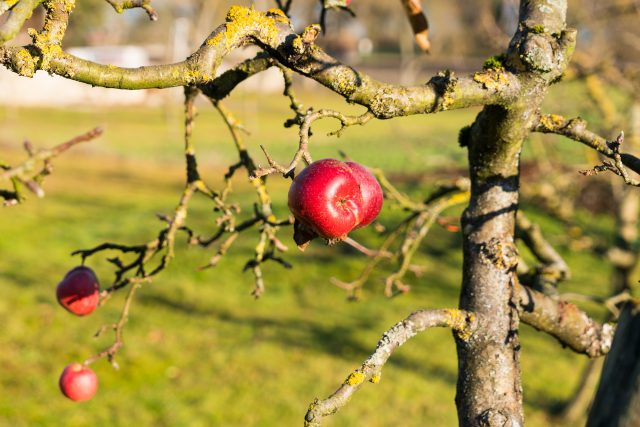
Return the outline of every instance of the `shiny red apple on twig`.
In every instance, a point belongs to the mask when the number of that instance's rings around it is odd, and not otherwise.
[[[364,167],[354,162],[344,162],[333,159],[325,159],[310,163],[294,180],[288,193],[288,205],[296,220],[294,224],[294,241],[303,250],[310,240],[318,236],[327,240],[330,244],[343,240],[351,230],[370,224],[377,216],[381,209],[383,201],[382,189],[374,176]]]

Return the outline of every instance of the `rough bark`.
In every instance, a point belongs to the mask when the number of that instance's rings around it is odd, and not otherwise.
[[[515,301],[522,321],[527,324],[556,338],[560,343],[576,352],[585,354],[592,358],[603,356],[610,350],[614,333],[614,327],[608,323],[601,324],[594,320],[572,303],[552,298],[542,293],[516,283],[515,288]]]
[[[516,306],[515,279],[518,256],[514,242],[515,224],[519,192],[519,160],[523,142],[536,123],[540,104],[551,81],[562,73],[575,42],[575,32],[565,30],[566,1],[538,1],[521,2],[520,27],[510,44],[505,65],[509,71],[518,71],[522,90],[520,97],[508,106],[488,105],[478,116],[471,129],[469,141],[469,167],[471,183],[471,197],[469,205],[462,217],[464,263],[460,308],[474,312],[478,319],[478,331],[467,341],[457,340],[459,372],[456,399],[460,426],[522,426],[524,422],[520,373],[518,332],[519,318]]]
[[[625,308],[621,316],[611,351],[606,359],[597,393],[589,415],[587,427],[637,427],[640,423],[640,305],[629,303]]]

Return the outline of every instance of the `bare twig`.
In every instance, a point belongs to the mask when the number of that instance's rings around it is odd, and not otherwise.
[[[130,288],[125,300],[118,322],[111,326],[114,332],[115,338],[114,342],[109,347],[85,360],[83,364],[88,365],[102,358],[106,357],[111,364],[116,369],[120,368],[115,360],[115,356],[124,344],[123,337],[123,333],[124,327],[128,320],[130,307],[136,290],[142,285],[138,284],[133,284]],[[104,325],[96,334],[98,337],[106,327]]]
[[[362,125],[374,118],[374,115],[369,111],[359,116],[349,116],[334,110],[323,109],[316,111],[308,111],[304,117],[300,126],[299,137],[299,146],[288,166],[283,166],[274,161],[272,157],[263,149],[270,167],[266,168],[259,168],[254,172],[254,176],[259,177],[265,176],[270,174],[279,173],[286,177],[291,176],[299,162],[304,160],[306,164],[310,164],[312,160],[308,147],[311,125],[316,120],[327,117],[334,118],[340,121],[341,127],[337,130],[329,133],[330,136],[335,135],[340,136],[343,130],[347,127],[355,125]]]
[[[625,184],[637,187],[640,186],[640,181],[630,177],[628,172],[624,164],[619,150],[624,140],[624,132],[621,132],[615,141],[607,141],[607,145],[613,153],[613,158],[614,162],[604,161],[602,163],[589,170],[580,171],[581,173],[588,176],[591,175],[595,175],[601,172],[609,171],[623,178]]]
[[[545,293],[549,292],[554,293],[558,282],[565,280],[571,277],[569,268],[563,259],[543,236],[538,225],[530,221],[522,211],[519,211],[516,217],[516,237],[520,239],[529,249],[534,256],[540,261],[541,265],[528,272],[523,278],[527,279],[534,288]]]
[[[375,175],[381,184],[386,198],[411,213],[391,231],[377,251],[361,248],[352,244],[358,250],[371,258],[357,279],[350,282],[345,282],[334,278],[330,279],[333,284],[348,291],[350,299],[357,299],[362,288],[377,265],[385,259],[397,259],[399,263],[399,268],[385,279],[385,295],[390,297],[409,291],[410,287],[404,283],[403,279],[407,272],[412,271],[421,274],[423,269],[412,264],[413,256],[428,233],[432,225],[437,222],[440,215],[447,208],[463,203],[469,199],[469,180],[461,179],[450,185],[441,186],[435,193],[422,203],[413,201],[391,184],[381,170],[374,170]],[[397,250],[390,250],[393,243],[404,233],[402,242]]]
[[[52,166],[51,161],[58,156],[79,143],[91,141],[101,135],[103,131],[102,128],[97,127],[84,134],[75,137],[50,149],[42,149],[35,151],[29,142],[25,141],[24,147],[30,157],[20,165],[13,167],[0,163],[0,181],[5,180],[10,180],[13,185],[13,191],[5,190],[0,190],[0,195],[5,201],[5,205],[13,205],[23,200],[22,187],[25,186],[31,191],[39,197],[44,197],[44,192],[40,185],[46,176],[50,174],[52,170]],[[43,167],[36,169],[41,162]]]
[[[538,132],[559,134],[579,142],[614,160],[618,157],[620,164],[628,168],[637,173],[640,173],[640,159],[633,155],[626,153],[615,153],[604,138],[590,131],[586,127],[587,123],[581,118],[566,119],[558,115],[552,114],[541,116],[538,124],[534,130]]]

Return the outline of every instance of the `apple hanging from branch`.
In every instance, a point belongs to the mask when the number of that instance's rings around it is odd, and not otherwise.
[[[95,310],[100,300],[100,289],[98,280],[92,269],[84,266],[78,266],[69,271],[63,279],[58,285],[56,291],[57,299],[61,306],[70,312],[78,316],[84,316],[89,314]]]
[[[330,244],[336,243],[344,239],[351,230],[371,224],[380,212],[383,202],[382,189],[374,176],[363,166],[354,162],[344,162],[334,159],[323,159],[310,164],[294,179],[288,194],[288,205],[295,218],[294,229],[294,240],[302,251],[314,237],[322,237]]]
[[[98,380],[95,372],[88,367],[79,363],[72,363],[65,367],[59,379],[59,387],[63,394],[68,398],[74,401],[83,401],[90,400],[96,393],[98,386]]]

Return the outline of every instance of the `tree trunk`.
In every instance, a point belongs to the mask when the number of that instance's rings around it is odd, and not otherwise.
[[[587,427],[635,427],[640,426],[640,304],[628,303],[620,318],[611,350],[606,359],[597,393],[589,415]]]
[[[471,200],[462,218],[464,261],[460,308],[476,313],[479,327],[469,341],[457,340],[459,372],[456,399],[460,426],[487,426],[512,427],[524,425],[520,371],[518,330],[519,320],[514,301],[514,287],[518,255],[514,240],[515,223],[519,194],[519,158],[524,141],[537,121],[540,105],[550,81],[561,74],[571,53],[575,32],[565,33],[566,1],[521,1],[520,28],[510,43],[505,66],[508,71],[518,71],[522,95],[507,106],[491,105],[484,108],[472,126],[468,143],[471,186]],[[499,82],[501,69],[480,77]]]

